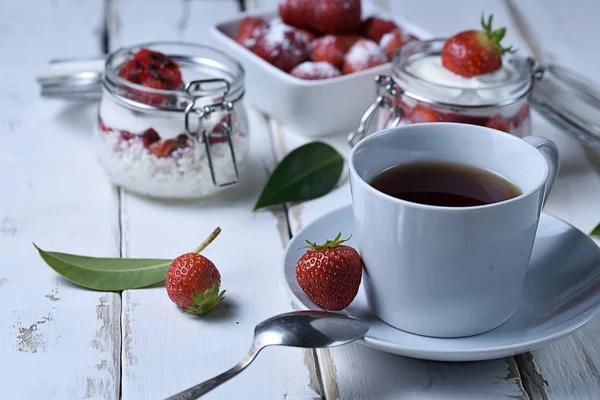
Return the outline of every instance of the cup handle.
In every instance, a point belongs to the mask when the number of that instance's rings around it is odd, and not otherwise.
[[[548,139],[538,136],[533,135],[524,138],[523,140],[536,147],[541,152],[548,162],[549,169],[549,173],[546,181],[543,200],[542,203],[542,207],[544,206],[556,180],[560,164],[559,153],[558,148],[555,143]]]

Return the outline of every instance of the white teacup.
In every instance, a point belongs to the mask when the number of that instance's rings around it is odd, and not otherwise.
[[[357,243],[365,265],[363,282],[371,309],[383,321],[399,329],[421,335],[439,337],[460,337],[478,334],[494,329],[508,320],[517,308],[526,275],[542,207],[553,185],[559,166],[558,150],[554,143],[544,138],[533,136],[522,139],[493,129],[472,125],[454,123],[420,123],[386,130],[373,134],[362,140],[353,149],[349,157],[350,177]],[[428,161],[457,163],[493,171],[517,186],[523,194],[508,200],[476,207],[448,207],[424,205],[397,199],[373,188],[369,183],[379,172],[397,165]]]

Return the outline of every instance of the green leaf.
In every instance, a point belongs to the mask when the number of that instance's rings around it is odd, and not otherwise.
[[[599,224],[591,231],[590,236],[596,236],[600,237],[600,224]]]
[[[43,260],[61,276],[81,286],[92,289],[106,291],[117,291],[145,287],[165,280],[167,272],[172,260],[162,259],[101,258],[82,256],[56,252],[48,252],[41,249],[34,244]]]
[[[289,202],[300,202],[320,197],[331,191],[337,183],[341,175],[344,163],[343,157],[332,147],[322,142],[311,142],[292,151],[281,161],[267,182],[254,208],[256,210],[268,206]]]

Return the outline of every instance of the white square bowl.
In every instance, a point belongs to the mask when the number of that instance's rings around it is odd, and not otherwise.
[[[239,14],[236,18],[223,21],[212,27],[211,33],[224,47],[225,51],[241,63],[246,73],[246,100],[261,111],[274,118],[296,133],[309,137],[320,137],[343,133],[348,133],[356,129],[363,114],[376,97],[374,79],[376,75],[391,73],[391,62],[370,69],[334,78],[322,80],[305,80],[297,78],[277,68],[237,43],[234,39],[240,21],[247,16],[260,18],[267,22],[279,16],[277,10],[257,10]],[[432,36],[422,29],[408,22],[391,15],[388,11],[368,2],[363,2],[362,7],[363,21],[367,16],[375,15],[394,20],[402,29],[422,39],[428,39]]]

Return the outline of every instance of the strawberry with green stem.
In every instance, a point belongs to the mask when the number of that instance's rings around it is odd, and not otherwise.
[[[313,302],[325,309],[337,311],[346,308],[354,299],[358,291],[362,275],[363,262],[358,252],[353,248],[343,244],[351,238],[341,240],[341,233],[333,240],[327,240],[324,244],[320,245],[307,240],[307,251],[298,261],[296,265],[296,278],[299,285]]]
[[[481,23],[483,30],[469,30],[460,32],[447,40],[443,47],[441,54],[442,65],[447,69],[463,77],[471,77],[493,72],[499,70],[502,66],[502,56],[507,53],[512,53],[516,51],[511,47],[505,48],[500,44],[506,33],[506,28],[503,27],[496,30],[492,30],[493,15],[490,15],[486,22],[483,14],[481,18]]]
[[[220,228],[216,228],[210,236],[193,252],[184,254],[176,258],[171,264],[167,272],[166,287],[169,298],[186,312],[188,312],[198,315],[202,315],[212,310],[222,302],[224,298],[225,291],[220,291],[221,277],[219,272],[213,263],[205,257],[199,254],[203,250],[217,237],[220,232]]]

